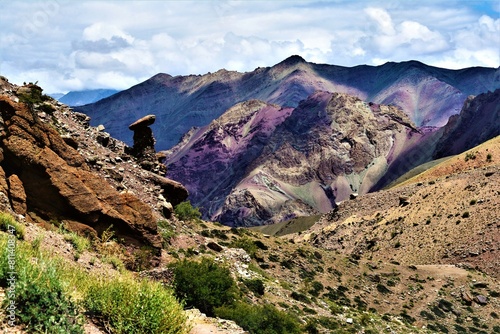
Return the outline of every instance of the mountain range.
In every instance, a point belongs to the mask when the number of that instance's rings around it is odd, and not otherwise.
[[[155,114],[158,120],[153,126],[158,149],[171,148],[165,152],[168,176],[186,186],[192,203],[200,208],[206,218],[231,226],[252,226],[282,222],[296,217],[326,213],[345,199],[382,188],[413,168],[443,156],[460,153],[499,134],[499,91],[491,92],[500,87],[500,70],[490,68],[472,68],[454,71],[428,66],[416,61],[389,63],[376,67],[364,65],[350,68],[310,63],[298,56],[292,56],[272,67],[260,68],[248,73],[231,72],[224,70],[211,74],[173,77],[165,74],[159,74],[138,85],[92,104],[75,108],[93,118],[94,125],[103,124],[112,135],[130,143],[128,124],[147,114]]]
[[[95,103],[75,108],[91,117],[93,125],[103,124],[111,135],[132,145],[132,137],[126,127],[135,120],[149,114],[157,115],[157,121],[152,127],[157,141],[156,150],[166,150],[174,146],[189,129],[207,125],[237,103],[255,99],[285,107],[297,107],[300,102],[318,90],[350,94],[368,102],[399,106],[417,126],[443,126],[451,115],[456,114],[461,110],[463,103],[468,96],[494,90],[500,87],[500,69],[476,67],[459,70],[451,70],[434,67],[415,61],[410,61],[398,63],[390,62],[380,66],[363,65],[352,67],[347,67],[307,62],[299,56],[292,56],[271,67],[258,68],[251,72],[241,73],[222,69],[216,72],[203,75],[173,76],[161,73],[137,85]]]
[[[102,99],[110,96],[119,92],[119,90],[109,89],[92,89],[94,90],[71,91],[66,94],[60,94],[52,95],[52,97],[69,106],[79,106],[96,102]]]
[[[0,303],[17,303],[15,329],[0,315],[0,329],[21,333],[44,332],[114,333],[126,331],[160,333],[242,333],[246,332],[307,333],[500,333],[499,310],[500,170],[500,89],[467,97],[458,112],[441,127],[418,126],[401,107],[370,102],[347,93],[316,90],[293,107],[252,99],[237,103],[206,125],[191,129],[171,150],[150,154],[154,162],[146,164],[137,144],[133,149],[110,135],[101,127],[90,126],[88,116],[42,94],[42,88],[34,84],[16,86],[0,75],[0,243],[5,250],[16,240],[16,300],[9,292],[9,263],[0,261]],[[212,315],[199,313],[207,304],[198,302],[197,291],[208,291],[210,306],[219,290],[229,291],[221,278],[231,278],[235,296]],[[133,122],[135,144],[150,143],[152,116]],[[184,201],[189,194],[181,184],[165,177],[160,159],[168,164],[167,176],[183,179],[194,204],[200,204],[205,214],[230,226],[199,219],[199,211]],[[187,266],[187,280],[179,279],[180,266]],[[249,229],[233,227],[281,222]],[[150,326],[156,319],[165,324],[160,328]],[[193,302],[173,303],[177,298]]]

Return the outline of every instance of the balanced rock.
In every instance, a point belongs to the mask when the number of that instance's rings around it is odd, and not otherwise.
[[[141,161],[149,161],[154,164],[156,162],[156,152],[154,146],[156,141],[155,141],[152,130],[149,126],[155,122],[156,116],[154,115],[148,115],[132,123],[129,127],[130,130],[134,131],[133,140],[134,144],[131,153],[137,158]]]
[[[156,119],[156,116],[154,115],[148,115],[141,118],[130,125],[129,124],[129,129],[133,131],[135,131],[139,129],[144,127],[148,127],[154,123]]]

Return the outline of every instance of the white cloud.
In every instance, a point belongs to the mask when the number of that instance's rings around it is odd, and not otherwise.
[[[500,20],[490,12],[480,13],[467,2],[442,0],[421,0],[410,5],[404,0],[382,2],[374,0],[352,1],[227,1],[79,1],[47,0],[42,2],[3,1],[0,16],[0,73],[19,83],[38,80],[50,92],[104,87],[127,88],[159,72],[175,75],[202,74],[224,68],[229,70],[248,71],[260,66],[271,66],[293,54],[299,54],[308,61],[349,66],[416,59],[431,65],[455,68],[471,66],[499,66]]]
[[[370,19],[372,19],[377,25],[376,33],[368,35],[364,38],[365,47],[372,48],[382,56],[386,57],[392,54],[398,54],[405,53],[414,57],[443,50],[447,48],[448,44],[444,37],[439,32],[430,30],[428,27],[418,22],[407,20],[397,24],[394,24],[391,17],[388,12],[380,8],[367,8],[365,11]]]

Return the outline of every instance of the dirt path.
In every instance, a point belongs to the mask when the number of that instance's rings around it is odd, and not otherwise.
[[[193,327],[189,334],[243,334],[247,332],[237,325],[232,321],[221,319],[208,317],[200,312],[198,309],[194,309],[186,311],[188,318],[191,323]]]
[[[416,266],[420,273],[423,274],[435,277],[439,277],[444,278],[444,277],[459,278],[467,277],[468,272],[465,269],[459,268],[454,265],[445,265],[440,264],[436,265],[418,265]]]

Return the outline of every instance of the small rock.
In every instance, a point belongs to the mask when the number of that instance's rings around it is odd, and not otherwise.
[[[465,302],[469,304],[473,301],[473,297],[469,292],[465,291],[463,292],[462,293],[462,298]]]
[[[209,249],[213,250],[217,252],[221,252],[223,249],[223,247],[218,244],[214,242],[210,242],[206,245]]]
[[[97,131],[101,132],[105,130],[105,126],[101,124],[97,126]]]
[[[479,304],[482,305],[486,305],[488,302],[487,297],[486,297],[482,295],[478,295],[474,297],[474,301]]]
[[[405,206],[410,204],[409,199],[409,197],[407,196],[400,196],[399,199],[399,205],[401,206]]]

